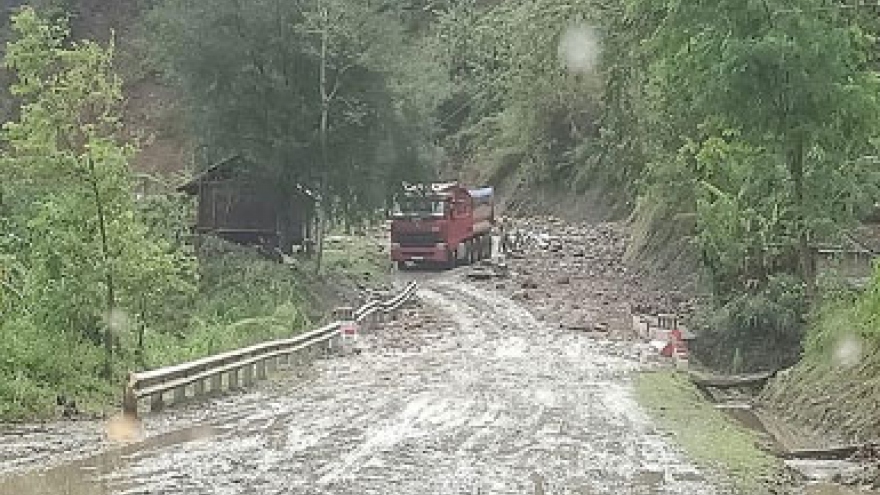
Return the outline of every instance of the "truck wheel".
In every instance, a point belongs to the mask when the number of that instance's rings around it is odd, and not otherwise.
[[[447,251],[447,259],[444,265],[448,269],[452,269],[456,267],[457,255],[456,251]]]
[[[396,264],[398,271],[407,271],[409,268],[405,261],[398,261]]]

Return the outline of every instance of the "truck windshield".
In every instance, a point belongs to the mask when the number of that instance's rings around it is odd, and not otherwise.
[[[392,214],[396,217],[443,217],[445,213],[445,202],[441,200],[426,198],[403,198],[395,204]]]

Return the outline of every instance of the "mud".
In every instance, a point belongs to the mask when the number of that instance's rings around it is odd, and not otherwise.
[[[543,324],[521,305],[491,290],[461,285],[453,272],[425,283],[419,295],[427,306],[375,333],[362,337],[361,354],[320,360],[298,373],[279,377],[256,392],[210,403],[205,414],[193,408],[145,418],[146,440],[122,447],[107,447],[97,430],[82,434],[101,454],[88,456],[88,449],[78,450],[85,457],[35,472],[21,469],[46,465],[62,448],[4,463],[5,477],[0,477],[0,493],[22,495],[66,494],[79,495],[131,494],[346,493],[358,494],[463,493],[632,493],[707,494],[722,493],[653,426],[631,397],[628,375],[638,367],[635,350],[627,343],[596,339]],[[171,423],[201,426],[174,430]]]

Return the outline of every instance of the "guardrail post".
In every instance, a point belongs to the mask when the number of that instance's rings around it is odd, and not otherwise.
[[[339,307],[333,310],[332,314],[334,320],[338,321],[351,320],[354,312],[354,308],[346,306],[342,307]]]
[[[242,384],[244,387],[248,387],[252,385],[253,381],[253,365],[249,363],[249,365],[242,367]]]
[[[268,372],[271,373],[275,372],[278,366],[278,358],[276,357],[271,357],[273,358],[268,358],[266,362],[266,367]]]
[[[205,394],[205,380],[199,380],[194,383],[194,397],[199,397]]]
[[[173,403],[178,404],[184,401],[186,397],[186,387],[182,386],[174,389],[173,396]]]
[[[266,361],[258,361],[255,366],[256,368],[256,380],[264,380],[267,378],[266,367]]]
[[[210,382],[210,393],[219,393],[222,388],[222,374],[218,373],[211,377]]]
[[[285,354],[280,357],[280,365],[285,367],[289,365],[290,363],[290,356],[289,354]]]
[[[124,388],[123,397],[123,414],[130,416],[137,417],[138,407],[138,400],[134,393],[133,379],[130,377],[128,382]]]
[[[151,396],[150,407],[151,412],[159,412],[164,408],[163,393],[157,393]]]
[[[238,383],[239,369],[234,369],[229,372],[228,379],[229,390],[234,390],[239,387]]]

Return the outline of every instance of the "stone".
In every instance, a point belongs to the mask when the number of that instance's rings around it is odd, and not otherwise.
[[[516,300],[527,300],[531,299],[531,296],[529,292],[525,290],[518,290],[511,295],[511,299]]]

